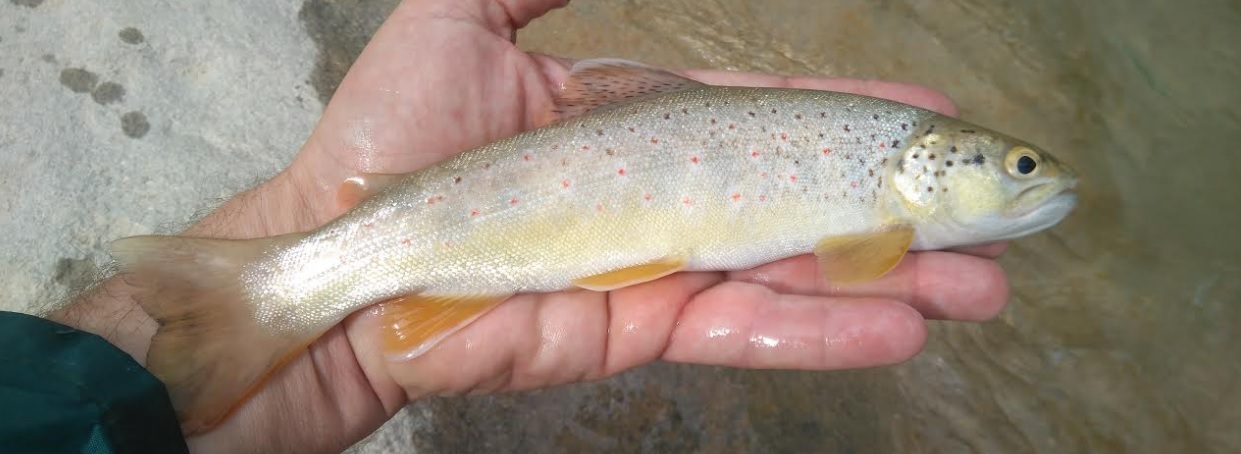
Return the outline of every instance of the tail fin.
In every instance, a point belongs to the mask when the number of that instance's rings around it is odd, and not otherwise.
[[[266,331],[254,317],[254,308],[239,279],[244,266],[264,254],[302,239],[304,233],[249,240],[226,240],[163,236],[140,236],[120,239],[111,243],[111,253],[119,263],[126,281],[139,288],[137,299],[144,310],[160,323],[147,355],[147,368],[166,385],[185,432],[191,434],[207,430],[219,423],[261,385],[263,381],[313,339],[302,339]]]

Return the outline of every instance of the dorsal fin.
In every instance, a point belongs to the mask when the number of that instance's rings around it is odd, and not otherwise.
[[[583,60],[578,62],[570,69],[570,73],[555,101],[556,111],[562,120],[577,117],[591,111],[650,95],[671,93],[704,86],[704,84],[664,70],[628,60],[609,58]]]

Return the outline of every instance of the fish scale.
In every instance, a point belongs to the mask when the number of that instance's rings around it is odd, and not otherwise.
[[[575,65],[557,101],[559,122],[470,150],[429,168],[401,176],[358,176],[363,185],[346,183],[342,195],[360,191],[364,199],[345,214],[315,231],[242,241],[156,236],[129,237],[114,242],[111,251],[141,293],[141,306],[161,324],[148,353],[148,367],[167,384],[187,434],[211,429],[280,365],[349,314],[378,304],[384,348],[391,361],[416,357],[514,294],[568,290],[605,291],[640,284],[678,272],[741,270],[802,254],[815,253],[823,276],[835,285],[876,279],[894,268],[908,250],[938,249],[1008,239],[1036,232],[1059,222],[1075,205],[1073,170],[1021,140],[920,108],[872,97],[816,90],[709,86],[663,70],[618,60],[588,60]]]

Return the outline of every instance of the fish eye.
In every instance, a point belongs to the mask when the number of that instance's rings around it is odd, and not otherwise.
[[[1024,147],[1015,147],[1008,155],[1006,159],[1006,166],[1010,174],[1019,177],[1029,177],[1035,175],[1039,168],[1039,161],[1038,156],[1034,151]]]

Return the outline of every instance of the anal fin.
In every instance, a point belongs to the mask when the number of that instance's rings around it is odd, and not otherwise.
[[[687,261],[684,257],[673,257],[657,261],[625,268],[597,275],[580,278],[573,281],[574,285],[584,289],[603,292],[651,281],[673,274],[685,268]]]
[[[411,359],[425,353],[445,338],[466,326],[508,298],[510,295],[475,296],[439,295],[408,295],[383,302],[378,306],[383,328],[383,345],[385,352],[390,359],[403,360]]]
[[[883,276],[897,266],[909,249],[914,237],[914,230],[906,225],[892,229],[871,233],[830,237],[820,240],[814,250],[819,262],[821,272],[829,282],[840,284],[850,284],[870,281]]]

